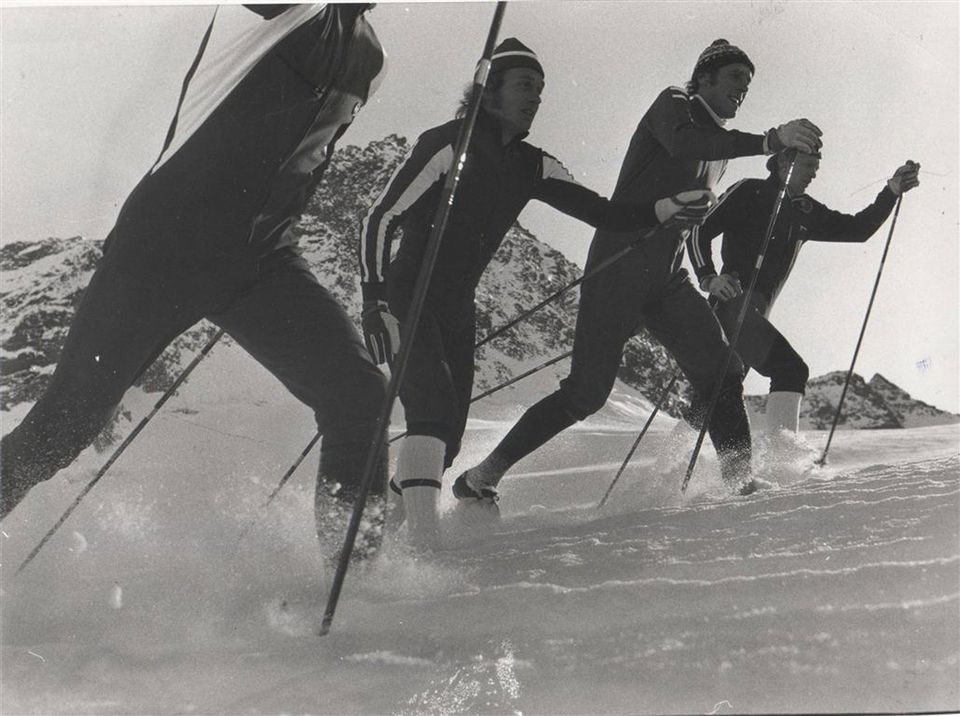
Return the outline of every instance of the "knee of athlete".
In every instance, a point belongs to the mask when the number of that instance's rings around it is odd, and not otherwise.
[[[355,371],[341,378],[339,383],[329,391],[335,393],[333,400],[335,404],[334,409],[338,414],[334,419],[363,422],[375,420],[379,414],[385,400],[387,384],[386,378],[378,369]],[[330,408],[324,405],[318,407],[326,412]]]
[[[610,390],[573,391],[561,388],[559,407],[576,421],[582,421],[602,408],[610,394]]]
[[[742,395],[743,391],[743,383],[744,375],[742,368],[742,364],[740,364],[741,370],[735,370],[735,367],[731,367],[731,369],[723,378],[721,388],[721,394],[725,396],[730,395]]]
[[[809,377],[809,369],[806,363],[798,357],[784,366],[778,373],[771,377],[771,383],[770,388],[771,392],[791,392],[804,394],[807,381]]]
[[[798,388],[796,392],[805,393],[806,384],[809,378],[809,368],[805,362],[800,358],[797,370],[797,376]]]

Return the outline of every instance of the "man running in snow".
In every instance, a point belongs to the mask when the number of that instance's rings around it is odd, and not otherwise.
[[[101,430],[132,383],[177,335],[205,317],[219,326],[313,410],[323,437],[317,495],[317,516],[323,518],[332,493],[349,504],[372,441],[385,388],[383,376],[370,359],[357,329],[330,292],[321,286],[295,248],[292,228],[318,183],[337,140],[375,89],[385,64],[383,51],[364,15],[368,4],[261,6],[251,8],[261,16],[220,56],[203,57],[218,26],[212,22],[188,75],[160,158],[129,195],[104,246],[104,253],[77,310],[50,385],[25,418],[2,442],[2,516],[14,508],[32,487],[70,464]],[[386,467],[376,488],[385,489]]]
[[[908,161],[896,171],[872,203],[854,216],[834,211],[804,193],[819,168],[820,155],[787,150],[769,158],[767,166],[771,174],[765,179],[744,179],[727,190],[703,226],[694,228],[687,241],[690,255],[701,289],[720,301],[716,314],[727,336],[732,335],[745,299],[741,286],[750,284],[776,198],[793,161],[794,166],[786,192],[787,200],[783,203],[738,337],[737,352],[746,366],[771,379],[766,405],[766,431],[775,448],[786,449],[791,441],[784,441],[784,431],[795,437],[799,426],[799,411],[808,375],[807,364],[767,318],[805,241],[840,242],[866,242],[888,218],[898,196],[918,185],[919,164]],[[722,269],[718,275],[712,259],[711,241],[722,232]]]
[[[671,353],[692,385],[698,402],[692,416],[693,420],[718,382],[724,387],[708,428],[711,439],[719,455],[723,479],[736,491],[746,493],[756,489],[750,476],[751,441],[742,394],[743,367],[736,363],[721,376],[726,347],[720,326],[708,305],[689,280],[687,271],[681,267],[685,229],[665,228],[582,287],[570,375],[561,382],[559,390],[529,408],[489,456],[456,480],[453,494],[462,499],[493,499],[500,479],[511,466],[568,427],[601,409],[612,390],[626,341],[643,325]],[[754,66],[745,53],[725,40],[716,40],[699,56],[686,90],[671,86],[662,92],[642,118],[630,142],[612,199],[639,202],[694,186],[713,189],[730,158],[776,152],[790,145],[815,152],[820,145],[820,130],[806,120],[793,120],[761,135],[724,129],[725,122],[736,115],[754,73]],[[587,272],[636,240],[636,234],[600,230],[596,233],[585,268]]]
[[[518,40],[509,37],[497,47],[455,201],[448,220],[399,395],[405,411],[408,435],[402,443],[393,490],[401,494],[411,542],[418,547],[436,547],[439,540],[437,505],[443,473],[459,451],[470,402],[474,373],[475,291],[482,274],[525,204],[535,198],[591,225],[617,231],[632,231],[670,219],[691,225],[703,218],[713,196],[703,189],[672,199],[656,191],[641,200],[613,203],[577,183],[558,160],[524,140],[538,111],[545,75],[537,56]],[[364,304],[363,323],[367,343],[378,362],[390,362],[399,345],[400,324],[406,319],[444,178],[452,162],[455,143],[463,120],[459,118],[424,132],[360,224],[360,256]],[[396,228],[402,228],[402,241],[391,263],[391,242]],[[688,188],[678,182],[672,193]],[[694,203],[681,211],[683,201]]]

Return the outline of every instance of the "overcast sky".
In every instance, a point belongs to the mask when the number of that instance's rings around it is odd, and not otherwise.
[[[720,36],[745,49],[758,69],[749,94],[732,127],[754,132],[806,115],[824,130],[824,160],[809,193],[833,208],[853,212],[869,204],[894,169],[908,158],[922,163],[921,186],[905,198],[857,370],[868,378],[878,371],[921,400],[958,412],[960,297],[958,290],[958,5],[954,2],[672,2],[564,2],[513,2],[508,5],[500,37],[517,36],[538,53],[547,71],[544,101],[529,140],[559,157],[579,180],[606,195],[612,191],[625,148],[642,113],[664,87],[685,82],[701,49]],[[157,156],[178,95],[180,84],[213,12],[213,6],[5,7],[1,16],[2,86],[0,125],[0,241],[33,240],[49,236],[103,238],[125,196]],[[493,3],[382,3],[370,16],[389,57],[389,72],[379,92],[342,141],[359,145],[395,132],[413,139],[420,131],[448,119],[480,53],[493,10]],[[772,317],[810,365],[813,375],[848,368],[890,223],[867,244],[842,246],[807,244]],[[520,217],[539,237],[582,265],[592,230],[541,206],[532,206]],[[763,157],[732,160],[720,189],[745,176],[763,176]],[[747,391],[766,392],[766,382],[752,374]],[[246,12],[233,6],[222,11],[224,23]]]

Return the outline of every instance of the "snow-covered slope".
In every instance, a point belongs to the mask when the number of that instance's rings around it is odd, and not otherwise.
[[[749,498],[729,499],[718,480],[715,454],[706,446],[686,497],[677,488],[693,439],[668,416],[659,417],[603,510],[595,508],[651,406],[630,383],[658,391],[671,371],[641,339],[628,353],[630,364],[606,409],[520,463],[504,482],[499,527],[478,524],[456,509],[447,485],[442,498],[448,551],[417,559],[394,543],[348,577],[332,635],[315,637],[332,575],[314,535],[312,484],[317,455],[311,455],[267,510],[261,504],[315,432],[310,412],[229,341],[216,348],[21,575],[14,570],[106,459],[91,449],[51,481],[37,487],[2,524],[1,712],[21,714],[673,713],[960,710],[959,426],[951,425],[892,431],[847,431],[835,437],[828,467],[813,472],[806,461],[774,465],[760,450],[756,468],[773,486]],[[99,249],[91,242],[50,240],[3,246],[3,430],[18,421],[50,373],[74,304]],[[358,314],[352,235],[355,220],[406,147],[402,139],[342,151],[302,225],[304,249],[318,274]],[[517,227],[480,291],[482,333],[578,275],[576,268]],[[573,323],[575,299],[568,299],[486,350],[480,358],[479,388],[565,349]],[[564,363],[478,404],[452,475],[485,455],[526,405],[553,388]],[[113,428],[119,436],[144,414],[212,329],[202,326],[181,338],[123,402],[127,417]],[[824,434],[807,432],[810,446],[821,446]]]
[[[604,714],[957,711],[960,706],[960,567],[958,425],[894,431],[845,431],[835,438],[828,469],[761,465],[777,484],[747,499],[725,497],[708,447],[686,497],[676,489],[692,437],[676,440],[669,417],[658,420],[603,511],[595,507],[634,435],[627,427],[589,420],[519,464],[504,482],[500,528],[483,530],[455,509],[448,488],[442,497],[449,550],[417,560],[393,544],[367,566],[350,572],[331,635],[315,636],[332,575],[312,534],[311,480],[316,464],[312,456],[268,510],[259,506],[311,435],[310,415],[278,391],[254,391],[258,368],[221,352],[199,370],[191,391],[174,399],[22,574],[14,570],[103,459],[89,454],[54,480],[37,488],[3,524],[2,684],[4,713],[59,714],[387,714]],[[487,450],[508,428],[505,420],[472,421],[456,471]],[[823,433],[806,433],[812,446],[822,443]]]

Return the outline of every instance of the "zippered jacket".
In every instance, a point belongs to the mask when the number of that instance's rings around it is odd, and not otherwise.
[[[474,292],[484,270],[527,202],[534,198],[591,225],[620,231],[635,230],[658,223],[652,202],[615,203],[580,185],[555,157],[517,137],[504,147],[499,122],[481,109],[475,128],[428,290],[428,302],[460,307],[473,302]],[[364,300],[386,300],[388,281],[412,286],[419,272],[442,187],[452,163],[455,142],[463,119],[457,119],[423,132],[360,224],[359,256]],[[393,243],[398,230],[402,235],[394,257]]]
[[[725,128],[703,99],[696,95],[691,96],[683,88],[672,86],[663,90],[642,117],[632,137],[621,168],[612,200],[638,202],[650,201],[687,190],[701,188],[714,189],[724,172],[729,158],[764,154],[766,150],[765,136]],[[672,271],[678,270],[682,261],[682,234],[680,230],[672,230],[675,241],[661,235],[653,237],[648,244],[655,253],[664,253]]]
[[[263,254],[292,241],[289,230],[294,225],[328,162],[334,144],[375,89],[385,66],[384,52],[363,14],[364,4],[297,5],[265,12],[267,19],[250,16],[252,23],[237,37],[221,37],[221,22],[213,21],[183,84],[180,100],[160,157],[132,194],[124,209],[128,215],[144,211],[142,190],[148,189],[151,216],[142,222],[144,230],[197,235],[197,240],[230,250],[252,246]]]
[[[788,278],[801,248],[806,241],[864,243],[880,228],[892,210],[897,197],[886,185],[870,205],[854,215],[834,211],[805,194],[783,202],[771,240],[765,255],[756,287],[772,304]],[[686,242],[699,283],[717,273],[712,257],[712,239],[723,233],[721,252],[724,273],[736,272],[742,285],[746,286],[751,279],[781,183],[777,176],[772,174],[766,179],[745,179],[731,186],[720,198],[717,205],[702,226],[695,228]]]

